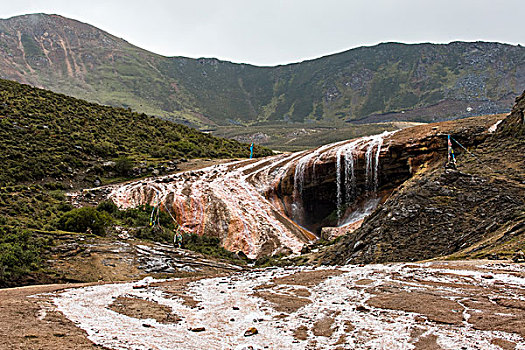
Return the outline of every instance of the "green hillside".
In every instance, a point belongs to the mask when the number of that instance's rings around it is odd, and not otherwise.
[[[0,173],[0,186],[12,185],[23,182],[43,180],[63,181],[64,179],[77,180],[82,177],[104,176],[105,164],[112,161],[123,166],[131,167],[142,162],[156,164],[170,159],[183,158],[216,158],[249,157],[249,146],[232,140],[217,138],[188,127],[121,108],[103,106],[10,81],[0,80],[0,143],[3,151],[0,155],[2,166]],[[269,155],[271,151],[256,146],[255,155]],[[124,169],[113,169],[116,175],[126,175]],[[87,168],[92,170],[86,175]]]
[[[260,67],[205,58],[164,57],[138,48],[123,40],[87,24],[54,15],[35,14],[0,20],[0,77],[35,85],[103,104],[118,106],[207,128],[232,125],[259,125],[301,123],[329,123],[338,127],[347,122],[382,122],[403,120],[417,122],[438,121],[476,115],[506,112],[515,96],[525,88],[525,47],[483,42],[456,42],[444,45],[387,43],[369,47],[363,47],[305,62],[273,67]]]

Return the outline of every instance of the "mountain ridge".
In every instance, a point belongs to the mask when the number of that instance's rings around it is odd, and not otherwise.
[[[389,43],[360,47],[310,60],[278,66],[259,66],[243,63],[234,63],[213,58],[168,57],[149,52],[89,24],[57,15],[35,14],[0,20],[0,69],[2,77],[68,94],[94,102],[127,108],[200,127],[214,128],[219,125],[248,125],[300,123],[342,125],[346,123],[404,120],[430,122],[484,114],[507,112],[514,97],[525,88],[525,49],[520,46],[487,42],[454,42],[447,44],[413,44]]]

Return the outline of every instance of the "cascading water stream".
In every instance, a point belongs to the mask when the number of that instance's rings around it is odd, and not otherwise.
[[[350,184],[345,187],[346,189],[345,196],[345,200],[347,203],[351,202],[354,198],[356,194],[356,186],[355,167],[353,153],[353,149],[344,154],[345,162],[345,184]]]
[[[349,204],[355,195],[356,189],[356,180],[354,170],[355,166],[353,153],[356,147],[362,140],[356,140],[340,147],[336,154],[336,174],[337,196],[337,213],[338,219],[342,216],[343,206]],[[344,160],[344,169],[342,169],[342,157]],[[342,180],[342,174],[344,174],[344,183]],[[343,193],[343,187],[344,189],[344,196]],[[343,204],[343,198],[344,200],[344,205]]]
[[[373,154],[374,144],[373,140],[369,141],[365,155],[365,167],[366,171],[365,176],[365,184],[367,192],[371,191],[372,189],[373,175],[373,168],[374,170],[373,163]]]
[[[304,210],[303,205],[303,200],[302,196],[306,177],[305,171],[307,167],[313,160],[314,166],[319,157],[327,150],[348,141],[344,141],[334,144],[330,144],[320,147],[314,151],[303,156],[299,159],[296,165],[294,175],[294,184],[292,214],[293,221],[301,223]],[[313,172],[312,181],[315,174],[315,172]]]
[[[381,134],[359,139],[341,146],[336,153],[336,164],[337,212],[338,224],[346,223],[347,219],[343,217],[343,209],[354,201],[357,195],[357,189],[355,173],[355,163],[354,152],[366,147],[365,156],[365,188],[370,197],[375,195],[379,186],[379,158],[384,137],[391,133],[386,132]],[[344,183],[341,175],[344,174]],[[344,165],[341,158],[344,157]]]

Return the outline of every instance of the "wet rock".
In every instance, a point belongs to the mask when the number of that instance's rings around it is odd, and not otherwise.
[[[195,272],[197,271],[193,268],[189,266],[184,266],[179,270],[186,272]]]
[[[516,252],[512,259],[513,262],[517,263],[521,263],[525,262],[525,254],[524,252],[520,250],[521,251]]]
[[[357,241],[354,245],[353,250],[356,251],[357,251],[364,247],[364,242],[361,241]]]
[[[301,254],[305,254],[310,253],[311,249],[309,245],[304,245],[302,249],[301,250]]]
[[[240,259],[244,260],[248,260],[248,258],[246,254],[242,251],[238,251],[236,254]]]
[[[356,305],[356,311],[362,312],[366,312],[371,311],[368,308],[362,305],[358,305],[357,307]]]

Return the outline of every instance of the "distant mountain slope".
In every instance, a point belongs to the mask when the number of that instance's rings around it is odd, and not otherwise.
[[[98,105],[63,95],[0,79],[0,164],[0,187],[24,182],[48,179],[56,181],[69,180],[81,180],[86,177],[105,176],[105,164],[109,161],[125,156],[132,162],[154,164],[176,158],[215,157],[249,157],[249,146],[236,141],[218,138],[198,131],[189,127],[123,109]],[[272,151],[256,146],[254,155],[269,155]]]
[[[133,108],[138,111],[188,122],[201,126],[265,123],[358,121],[362,123],[393,120],[434,121],[507,111],[515,96],[525,88],[525,48],[506,44],[479,42],[472,43],[456,42],[447,45],[425,44],[412,45],[389,43],[355,49],[309,61],[276,67],[262,67],[226,62],[215,59],[168,58],[145,51],[90,25],[55,15],[35,14],[0,20],[0,73],[3,77],[65,93],[99,103]]]

